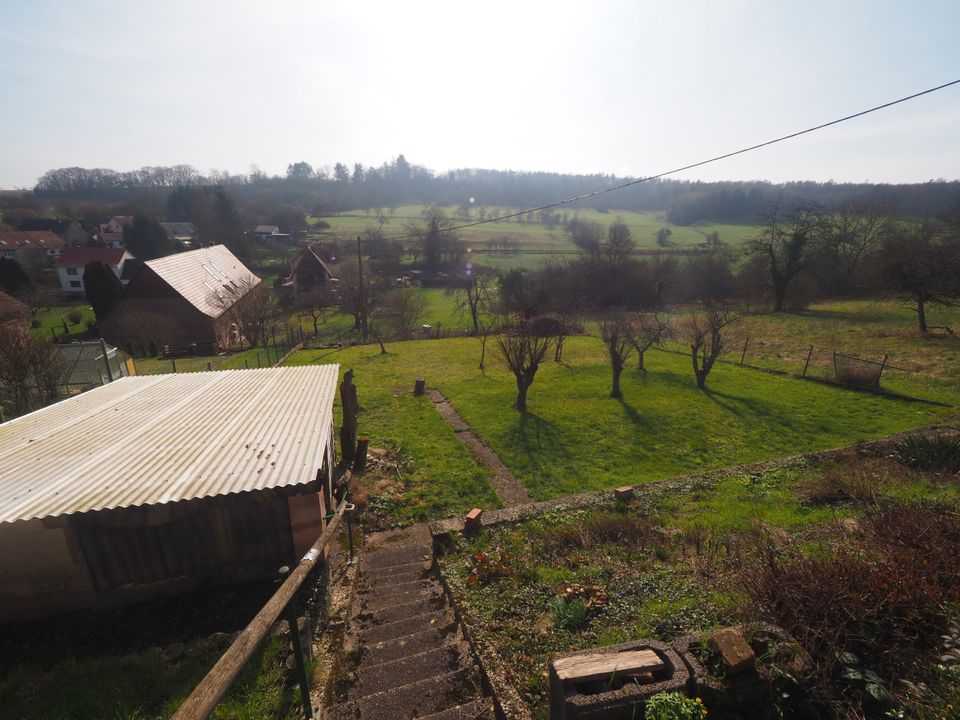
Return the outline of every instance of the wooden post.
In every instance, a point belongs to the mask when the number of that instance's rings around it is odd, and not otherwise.
[[[172,372],[175,373],[177,372],[176,365],[176,360],[175,358],[171,358],[172,366]]]
[[[814,347],[815,346],[811,345],[807,356],[803,371],[802,377],[806,377],[807,371],[812,354]]]
[[[360,436],[358,439],[352,469],[355,474],[359,475],[363,473],[367,456],[369,440],[368,436]]]
[[[745,340],[742,352],[740,364],[741,366],[744,364],[745,356],[747,349],[749,341],[749,335]]]
[[[355,458],[357,418],[357,399],[356,388],[353,384],[353,369],[346,371],[340,387],[343,422],[340,429],[341,455],[344,464],[351,464]]]
[[[207,369],[208,371],[212,371],[212,364],[209,360],[207,364]]]
[[[257,363],[257,367],[258,369],[261,367],[259,351],[258,349],[256,353]]]
[[[881,377],[886,365],[888,358],[888,354],[885,354],[878,374],[877,379],[876,385],[879,389]]]
[[[248,361],[247,358],[244,358],[244,361],[245,369],[249,369]]]
[[[420,396],[424,394],[425,390],[425,378],[415,378],[414,394],[416,396]]]
[[[839,379],[837,364],[837,355],[836,351],[833,351],[833,361],[835,373],[835,378]]]
[[[364,290],[362,268],[362,257],[361,238],[358,234],[357,239],[358,267],[358,283],[359,297],[361,316],[361,321],[362,341],[366,343],[368,336],[368,322],[364,294]]]
[[[104,338],[100,338],[100,344],[102,356],[106,367],[108,382],[112,382],[114,378],[113,379],[113,374],[112,369],[110,365],[106,344]]]

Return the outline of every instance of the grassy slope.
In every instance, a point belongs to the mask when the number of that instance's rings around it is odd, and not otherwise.
[[[630,483],[638,483],[689,472],[845,445],[932,422],[945,415],[946,409],[882,398],[719,364],[708,381],[708,393],[695,389],[688,359],[673,353],[651,353],[646,376],[629,369],[623,377],[624,401],[609,399],[609,370],[597,339],[575,338],[569,341],[564,364],[546,363],[540,371],[529,396],[529,414],[523,417],[510,407],[516,395],[513,380],[491,357],[485,374],[476,369],[479,345],[474,339],[389,343],[386,357],[367,345],[336,352],[313,351],[296,354],[296,362],[337,362],[356,369],[358,385],[366,410],[360,421],[380,441],[398,437],[422,464],[434,463],[439,448],[453,438],[426,415],[417,416],[415,399],[406,396],[415,377],[426,377],[429,385],[440,389],[479,435],[495,450],[537,499]],[[446,462],[440,462],[440,476],[423,475],[434,483],[445,484]]]

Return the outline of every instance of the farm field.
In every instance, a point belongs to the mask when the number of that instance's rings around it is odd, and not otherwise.
[[[850,444],[941,420],[951,412],[949,408],[890,399],[719,363],[709,378],[707,392],[696,391],[687,356],[668,352],[649,353],[646,373],[624,372],[622,402],[609,398],[609,370],[599,341],[589,337],[569,338],[563,363],[547,362],[540,370],[529,396],[529,414],[520,416],[511,406],[515,398],[514,380],[489,354],[486,372],[478,371],[479,343],[470,338],[388,344],[385,356],[374,346],[297,352],[288,363],[336,362],[355,371],[362,406],[361,427],[377,445],[400,441],[411,452],[413,464],[434,463],[432,432],[442,426],[434,425],[425,400],[410,396],[414,378],[423,377],[446,396],[469,425],[501,458],[537,500],[623,484],[640,484],[664,477]],[[437,462],[438,473],[423,472],[422,482],[436,484],[442,493],[448,485],[446,465]],[[450,507],[450,515],[469,505],[465,497]],[[434,512],[442,510],[442,501],[433,503]]]
[[[851,717],[878,717],[895,702],[919,719],[947,717],[960,689],[960,658],[943,664],[940,634],[957,614],[948,604],[958,582],[958,565],[942,545],[944,535],[956,529],[960,482],[948,467],[920,470],[903,462],[913,452],[895,446],[860,456],[850,451],[825,461],[801,460],[749,470],[724,470],[645,490],[625,503],[606,496],[588,507],[554,509],[532,520],[488,527],[472,537],[450,533],[440,563],[456,594],[471,633],[482,646],[495,648],[499,665],[536,719],[548,717],[547,661],[553,654],[648,638],[672,643],[685,633],[702,638],[715,628],[746,622],[769,622],[784,628],[799,641],[807,659],[798,665],[796,650],[784,645],[758,656],[757,667],[769,697],[750,706],[750,718],[821,717],[852,711]],[[919,698],[900,679],[927,683],[931,691]],[[726,713],[705,695],[710,717],[744,717]],[[722,667],[701,656],[715,677],[723,679]],[[873,671],[873,686],[855,680]],[[906,623],[921,633],[896,633]],[[953,470],[960,461],[960,444],[954,451]],[[890,575],[912,579],[890,585]],[[926,528],[920,536],[907,528]],[[812,705],[822,712],[806,715]]]
[[[520,222],[510,220],[459,230],[462,240],[474,250],[476,262],[498,268],[513,267],[535,267],[552,258],[574,257],[581,251],[568,241],[560,224],[552,230],[537,222]],[[611,211],[604,212],[588,209],[560,209],[571,218],[575,216],[607,226],[619,218],[628,225],[639,250],[657,250],[656,233],[664,227],[671,231],[671,243],[678,248],[694,247],[704,242],[706,235],[718,231],[722,240],[736,247],[754,234],[755,228],[743,225],[700,223],[690,227],[672,225],[658,212]],[[322,219],[331,226],[321,234],[340,240],[350,240],[367,228],[378,226],[376,213],[359,210],[324,217],[308,216],[310,226]],[[387,237],[403,236],[407,225],[422,222],[421,206],[401,206],[394,209],[394,215],[385,208],[383,216],[389,221],[381,228]],[[478,209],[472,208],[468,217],[462,217],[460,208],[443,208],[457,225],[481,219]],[[486,208],[487,214],[498,215],[516,211],[509,208]],[[516,252],[498,252],[496,247],[507,241]]]

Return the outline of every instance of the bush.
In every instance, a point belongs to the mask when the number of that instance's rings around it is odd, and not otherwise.
[[[956,473],[960,472],[960,436],[949,437],[944,435],[930,436],[916,435],[908,438],[897,444],[893,453],[893,457],[903,464],[913,469],[928,472]]]
[[[75,325],[79,324],[82,319],[83,315],[81,311],[77,310],[70,310],[66,315],[67,319],[71,325]]]

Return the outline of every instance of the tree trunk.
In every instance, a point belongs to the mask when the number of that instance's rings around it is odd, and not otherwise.
[[[773,286],[774,294],[774,303],[773,312],[781,312],[784,310],[786,290],[786,284],[782,283],[778,283]]]
[[[645,367],[644,361],[645,355],[645,351],[638,348],[638,366],[637,368],[638,372],[646,372]]]
[[[361,316],[359,312],[357,313],[352,313],[354,317],[354,323],[353,330],[362,330],[361,320]]]
[[[375,337],[375,338],[379,345],[381,350],[381,354],[388,354],[381,337],[378,333]]]
[[[517,410],[525,414],[527,410],[526,398],[529,385],[519,378],[517,381],[518,394],[515,406]]]
[[[622,367],[612,367],[612,383],[611,398],[622,398],[622,392],[620,386],[620,379],[622,371]]]
[[[925,314],[925,299],[922,297],[918,297],[917,302],[917,310],[919,329],[922,334],[927,334],[928,330]]]
[[[485,364],[485,354],[487,338],[487,335],[483,335],[481,341],[481,355],[479,367],[480,370],[484,370]]]
[[[564,342],[565,338],[561,336],[557,338],[555,349],[555,362],[562,362],[562,355]]]

